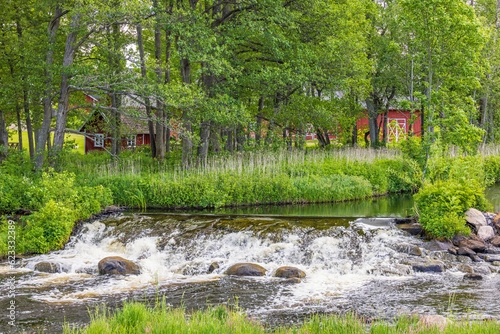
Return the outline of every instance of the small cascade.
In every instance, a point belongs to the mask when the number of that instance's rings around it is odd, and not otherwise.
[[[204,215],[121,214],[116,217],[86,224],[77,236],[73,237],[63,250],[24,259],[15,271],[18,291],[22,295],[27,308],[50,304],[49,309],[66,305],[83,310],[93,303],[111,303],[132,297],[137,298],[151,297],[161,293],[170,304],[197,308],[209,303],[224,303],[237,297],[240,306],[264,319],[316,312],[333,312],[358,311],[367,316],[384,316],[391,319],[401,311],[421,311],[447,312],[445,303],[450,294],[473,289],[462,277],[469,268],[481,266],[442,253],[423,250],[421,256],[401,249],[421,249],[422,241],[398,229],[392,219],[374,219],[226,216]],[[137,264],[141,269],[140,275],[118,276],[99,275],[96,264],[107,256],[120,256]],[[223,273],[234,263],[256,263],[268,270],[265,276],[256,278],[227,276]],[[280,284],[284,280],[273,277],[274,270],[282,266],[292,266],[302,269],[307,275],[299,284]],[[475,301],[482,305],[481,298],[492,298],[488,289],[499,281],[497,274],[489,268],[482,288],[474,290]],[[443,273],[416,273],[412,265],[417,261],[439,261],[447,270]],[[53,273],[41,272],[39,263],[49,263]],[[455,313],[465,311],[471,301],[464,300]],[[4,275],[13,273],[0,264],[0,284]],[[491,315],[500,311],[485,305],[482,310]],[[208,267],[215,262],[219,267],[210,273]],[[493,295],[500,297],[500,293],[497,288]]]

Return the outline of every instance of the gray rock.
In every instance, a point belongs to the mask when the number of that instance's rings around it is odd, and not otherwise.
[[[134,263],[121,257],[116,256],[112,257],[107,257],[98,262],[98,267],[99,273],[103,275],[107,274],[112,275],[129,275],[131,274],[136,275],[140,274],[140,270],[138,266]]]
[[[491,270],[489,266],[486,264],[481,264],[483,265],[478,265],[474,267],[474,273],[477,273],[483,275],[487,275],[491,274]]]
[[[452,238],[451,242],[452,240],[453,245],[459,247],[461,242],[469,239],[468,238],[468,237],[461,235],[456,235]]]
[[[214,271],[219,268],[219,264],[215,262],[214,262],[209,266],[208,271],[208,273],[212,273]]]
[[[447,251],[450,247],[451,249],[452,245],[451,242],[443,242],[436,240],[432,240],[432,241],[424,243],[422,247],[430,251]]]
[[[496,236],[490,240],[490,243],[494,246],[496,247],[500,247],[500,236]]]
[[[496,247],[491,245],[487,245],[486,249],[485,249],[484,253],[489,254],[500,254],[500,247]]]
[[[460,255],[467,256],[471,256],[476,255],[476,252],[467,247],[460,247],[457,252],[459,256]]]
[[[482,262],[483,260],[477,255],[473,255],[469,257],[471,258],[473,262]]]
[[[472,208],[471,208],[465,212],[465,217],[467,222],[473,226],[478,230],[480,226],[487,226],[487,223],[485,218],[482,212],[476,209]]]
[[[35,270],[40,272],[49,273],[58,273],[62,272],[61,267],[59,264],[57,264],[49,262],[38,262],[34,267]]]
[[[415,245],[409,244],[400,244],[394,246],[395,250],[401,253],[403,253],[415,256],[420,256],[423,254],[422,253],[419,247]]]
[[[306,273],[301,270],[295,267],[284,266],[277,269],[274,275],[275,277],[286,278],[302,278],[306,277]]]
[[[495,237],[495,234],[493,228],[490,226],[480,226],[477,233],[478,235],[481,239],[486,241],[491,239]]]
[[[483,278],[484,277],[480,274],[476,273],[469,273],[463,276],[464,279],[475,280],[482,280]]]
[[[426,316],[422,316],[418,322],[417,327],[421,327],[430,328],[435,328],[439,330],[440,332],[444,331],[444,330],[448,323],[448,321],[445,317],[438,315],[424,315]]]
[[[476,252],[481,252],[485,250],[486,248],[484,241],[478,240],[469,239],[461,242],[460,243],[459,247],[469,248],[470,249]]]
[[[259,265],[250,263],[239,263],[234,265],[227,269],[225,273],[228,275],[239,276],[264,276],[266,272],[266,269]]]
[[[474,272],[473,268],[469,265],[465,264],[462,264],[458,266],[457,269],[462,272],[467,273],[472,273]]]
[[[486,255],[485,257],[484,255],[484,260],[488,262],[493,262],[500,261],[500,255]]]
[[[397,225],[398,228],[412,235],[421,235],[423,232],[423,228],[421,224],[417,223],[412,223],[408,224],[403,224]]]
[[[412,267],[415,272],[432,273],[440,273],[445,271],[444,264],[438,261],[431,261],[429,262],[425,262],[419,263],[412,265]]]
[[[471,258],[467,256],[457,256],[457,261],[464,264],[469,264],[473,262]]]
[[[301,283],[301,279],[296,277],[291,277],[293,278],[289,278],[282,280],[280,280],[279,283],[284,284],[294,284]]]

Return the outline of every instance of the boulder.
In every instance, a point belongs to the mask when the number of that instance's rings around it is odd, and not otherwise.
[[[487,246],[484,252],[486,254],[500,254],[500,247],[496,247],[492,245],[487,245]]]
[[[60,265],[49,262],[38,262],[34,267],[35,270],[40,272],[49,273],[57,273],[61,272],[61,268]]]
[[[107,257],[99,261],[98,266],[99,273],[103,275],[107,274],[112,275],[128,275],[133,274],[135,275],[140,274],[140,270],[138,266],[134,263],[121,257],[115,256],[111,257]]]
[[[469,274],[465,274],[463,278],[465,279],[474,280],[482,280],[483,278],[483,276],[481,274],[477,273],[467,273]]]
[[[500,236],[497,236],[493,238],[490,241],[491,245],[493,245],[495,247],[500,247]]]
[[[285,267],[282,267],[278,268],[274,274],[275,277],[286,278],[302,278],[306,277],[306,273],[301,270],[295,267],[283,266]]]
[[[467,239],[467,240],[462,241],[459,246],[460,247],[468,248],[476,252],[481,252],[485,250],[486,248],[484,241],[475,240],[471,239]]]
[[[471,256],[476,255],[476,252],[467,247],[460,247],[457,252],[459,254],[457,255]]]
[[[239,263],[234,265],[227,269],[225,273],[228,275],[241,276],[264,276],[266,272],[266,269],[259,265],[250,263]]]
[[[209,266],[208,271],[208,273],[212,273],[214,271],[219,268],[219,264],[215,262],[214,262]]]
[[[432,273],[440,273],[445,271],[444,264],[438,261],[432,261],[428,262],[425,262],[413,264],[412,267],[415,272]]]
[[[495,224],[495,225],[499,223],[500,223],[500,213],[498,213],[493,219],[493,224]]]
[[[408,224],[405,224],[397,225],[398,228],[412,235],[421,235],[423,232],[423,228],[421,224],[417,223],[412,223]]]
[[[437,328],[440,332],[444,331],[444,330],[448,323],[448,321],[445,317],[438,315],[425,315],[420,318],[417,325],[428,328]]]
[[[445,251],[452,247],[453,245],[452,246],[451,242],[442,242],[437,240],[434,240],[424,243],[422,247],[430,251]]]
[[[488,262],[493,262],[500,261],[500,255],[488,255],[484,257],[484,260]]]
[[[458,234],[453,237],[451,241],[452,241],[453,245],[456,245],[454,246],[459,247],[461,242],[469,239],[465,236]]]
[[[415,256],[420,256],[423,254],[422,253],[419,247],[415,245],[409,244],[400,244],[395,246],[395,250],[401,253],[403,253]]]
[[[476,231],[477,230],[482,226],[487,226],[486,218],[484,216],[482,212],[476,209],[472,208],[471,208],[465,212],[466,220],[468,223],[475,227]]]
[[[294,284],[301,283],[301,279],[296,277],[291,277],[293,278],[289,278],[282,280],[280,280],[279,284]]]
[[[480,226],[477,233],[478,235],[481,239],[486,241],[491,239],[495,237],[495,233],[492,227],[490,226]]]
[[[490,275],[492,272],[489,265],[484,263],[480,265],[476,265],[474,268],[474,273],[480,274],[483,275]]]

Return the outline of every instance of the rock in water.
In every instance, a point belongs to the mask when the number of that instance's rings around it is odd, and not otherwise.
[[[498,236],[494,237],[493,239],[491,239],[490,243],[494,246],[496,247],[500,247],[500,236]]]
[[[212,273],[214,271],[219,268],[219,264],[217,262],[213,262],[209,267],[208,269],[208,273]]]
[[[422,316],[419,321],[418,324],[428,328],[436,328],[440,331],[442,332],[445,328],[448,322],[448,321],[445,317],[438,315],[425,315],[427,316]]]
[[[397,244],[399,245],[395,245],[395,250],[401,253],[403,253],[414,256],[420,256],[423,254],[422,253],[419,247],[415,245],[409,244]]]
[[[478,235],[481,239],[486,241],[491,239],[494,238],[495,234],[493,228],[490,226],[480,226],[478,230]]]
[[[114,275],[128,275],[133,274],[135,275],[140,274],[140,270],[138,266],[134,263],[121,257],[116,256],[112,257],[107,257],[98,262],[98,267],[99,273],[103,275],[107,274]]]
[[[476,209],[472,208],[471,208],[465,212],[466,220],[469,224],[473,225],[476,229],[477,230],[482,226],[487,226],[486,218],[484,216],[482,212]]]
[[[404,231],[405,231],[412,235],[419,235],[423,233],[423,228],[421,224],[417,223],[412,223],[408,224],[405,224],[397,225],[397,227]]]
[[[482,280],[483,278],[483,276],[481,274],[477,273],[469,273],[465,275],[464,274],[464,279],[477,280]]]
[[[277,269],[274,275],[275,277],[286,278],[302,278],[306,277],[306,273],[301,270],[295,267],[284,266]]]
[[[37,263],[34,267],[34,269],[41,272],[50,273],[56,273],[61,272],[61,269],[59,265],[49,262],[39,262],[41,263]]]
[[[248,263],[239,263],[234,265],[227,269],[226,273],[227,275],[242,276],[264,276],[267,270],[261,266],[256,264]]]
[[[413,265],[412,266],[412,267],[415,272],[432,273],[440,273],[445,271],[444,264],[438,261],[430,261],[428,262],[417,263]]]
[[[465,240],[461,242],[459,246],[464,248],[468,248],[476,252],[483,252],[486,248],[486,246],[484,242],[483,241],[468,239],[470,240]]]

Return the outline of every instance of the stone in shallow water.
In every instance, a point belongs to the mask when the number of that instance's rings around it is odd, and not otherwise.
[[[275,277],[288,278],[302,278],[306,277],[306,273],[301,270],[295,267],[284,266],[277,269],[274,275]]]
[[[54,263],[48,262],[39,262],[41,263],[37,263],[34,267],[34,269],[41,272],[50,273],[58,273],[62,271],[60,265]]]
[[[491,239],[490,243],[494,246],[496,247],[500,247],[500,236],[498,236],[494,237],[493,239]]]
[[[234,265],[227,269],[225,273],[228,275],[241,276],[264,276],[267,270],[261,266],[256,264],[248,263],[239,263]]]
[[[420,256],[423,254],[422,253],[419,247],[415,245],[409,244],[398,244],[400,245],[395,245],[395,250],[401,253],[403,253],[415,256]]]
[[[437,240],[433,240],[423,244],[423,248],[424,248],[430,251],[440,251],[447,250],[452,247],[452,246],[451,242],[442,242]]]
[[[440,273],[445,271],[444,264],[438,261],[432,261],[428,262],[418,263],[412,265],[412,267],[415,272],[432,273]]]
[[[436,328],[442,331],[444,330],[448,323],[448,321],[445,317],[438,315],[426,315],[421,317],[418,323],[418,325],[420,325],[427,328]]]
[[[469,239],[461,242],[459,246],[461,247],[468,248],[476,252],[481,252],[485,250],[486,248],[486,246],[484,242],[482,241]]]
[[[475,280],[482,280],[483,278],[483,276],[481,274],[477,273],[469,273],[463,276],[464,279]]]
[[[469,256],[476,255],[476,253],[474,251],[467,247],[461,247],[457,250],[457,254],[460,255]]]
[[[134,263],[121,257],[116,256],[112,257],[107,257],[98,262],[98,267],[99,273],[103,275],[107,274],[114,275],[128,275],[133,274],[135,275],[140,274],[140,270],[138,266]]]
[[[413,223],[409,224],[405,224],[397,225],[398,228],[402,230],[407,232],[412,235],[419,235],[423,233],[423,228],[421,224],[417,223]]]
[[[208,269],[208,273],[212,273],[214,271],[219,268],[219,264],[217,262],[213,262],[209,267]]]

